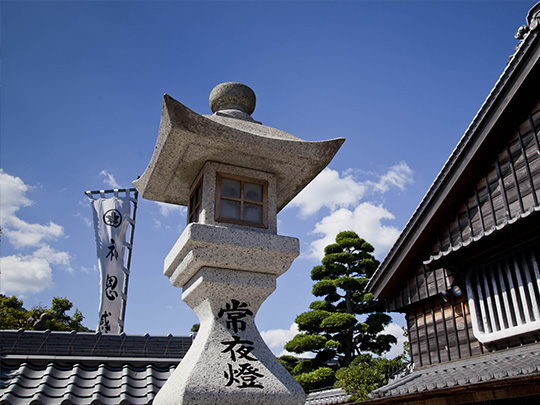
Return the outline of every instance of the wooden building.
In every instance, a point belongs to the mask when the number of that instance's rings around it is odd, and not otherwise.
[[[371,401],[385,403],[473,403],[514,397],[540,404],[540,2],[529,11],[526,26],[522,26],[516,35],[519,42],[503,73],[393,247],[368,285],[377,298],[387,298],[389,311],[404,312],[407,322],[412,360],[416,371],[374,392]]]

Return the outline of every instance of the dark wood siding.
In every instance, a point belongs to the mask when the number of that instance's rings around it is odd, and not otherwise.
[[[415,273],[407,280],[403,283],[403,287],[397,295],[392,298],[387,300],[387,307],[388,311],[395,311],[407,306],[428,298],[439,295],[443,291],[448,290],[454,281],[454,277],[451,272],[444,268],[438,268],[434,269],[424,265],[420,265]]]
[[[478,355],[484,353],[485,347],[474,338],[469,310],[465,296],[453,298],[446,302],[437,297],[431,300],[420,302],[409,307],[406,316],[408,326],[412,360],[417,367],[421,367]]]
[[[472,239],[481,237],[487,232],[491,232],[508,221],[514,219],[535,208],[539,207],[540,191],[540,110],[538,104],[535,111],[531,114],[527,118],[510,137],[508,144],[496,157],[484,175],[479,178],[476,186],[462,201],[448,225],[442,228],[432,244],[431,256],[435,257],[448,252],[464,243],[470,243]]]
[[[429,254],[421,259],[427,262],[434,261],[465,244],[469,244],[489,233],[493,233],[497,228],[527,212],[540,207],[540,102],[535,109],[510,137],[508,144],[497,156],[484,175],[478,180],[477,185],[463,200],[448,224],[435,236]],[[389,300],[388,310],[395,310],[435,295],[449,288],[452,282],[444,268],[431,269],[437,265],[430,263],[429,268],[420,265],[404,283],[399,295]]]
[[[517,220],[524,221],[528,213],[540,208],[540,101],[528,117],[516,129],[514,133],[499,134],[508,138],[507,144],[496,154],[484,173],[480,173],[475,187],[465,194],[446,224],[433,237],[432,242],[424,257],[418,257],[417,267],[411,269],[408,277],[403,282],[399,293],[388,299],[388,310],[405,312],[407,321],[413,362],[420,367],[482,354],[487,348],[474,337],[473,330],[463,277],[468,265],[463,265],[473,257],[486,255],[487,244],[481,249],[474,249],[478,241]],[[462,295],[458,297],[449,294],[445,302],[441,293],[448,292],[455,282],[462,288]],[[462,255],[458,262],[454,253],[465,246],[469,249]],[[501,348],[490,343],[489,350],[496,350]]]

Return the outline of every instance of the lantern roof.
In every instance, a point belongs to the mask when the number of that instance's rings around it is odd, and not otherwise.
[[[142,176],[133,183],[143,198],[161,202],[183,205],[188,205],[191,187],[206,161],[212,161],[271,173],[276,176],[277,186],[277,207],[279,211],[290,201],[327,166],[345,140],[341,138],[318,142],[305,141],[290,134],[261,124],[253,120],[250,115],[255,106],[255,95],[246,85],[228,82],[215,87],[211,94],[210,103],[214,115],[199,115],[168,95],[164,95],[160,127],[157,141],[151,161]]]

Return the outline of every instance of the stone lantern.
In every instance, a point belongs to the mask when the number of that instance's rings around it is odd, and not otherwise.
[[[277,235],[277,213],[305,187],[331,160],[343,142],[343,138],[317,142],[307,142],[282,131],[262,125],[250,116],[255,107],[255,95],[249,87],[239,83],[224,83],[215,87],[210,94],[210,105],[213,115],[205,116],[197,114],[165,94],[159,133],[153,156],[145,172],[134,184],[144,199],[188,206],[188,225],[165,260],[164,273],[175,287],[183,288],[182,299],[194,310],[200,321],[200,329],[188,353],[155,398],[154,404],[282,404],[303,404],[306,397],[301,387],[281,365],[263,341],[253,320],[261,304],[275,290],[277,277],[286,272],[299,252],[299,244],[296,238]]]

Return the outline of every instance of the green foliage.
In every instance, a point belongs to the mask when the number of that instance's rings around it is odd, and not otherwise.
[[[335,313],[330,315],[323,319],[321,323],[321,327],[326,331],[331,332],[337,332],[347,330],[355,326],[357,321],[355,316],[351,314],[345,313]]]
[[[328,340],[326,337],[320,335],[314,334],[305,334],[302,333],[295,335],[293,339],[285,344],[284,348],[288,351],[294,353],[315,352],[324,348]]]
[[[410,349],[410,343],[408,337],[409,337],[408,330],[406,327],[402,327],[403,333],[404,338],[405,336],[405,340],[403,344],[403,357],[408,361],[410,361],[411,356]]]
[[[313,311],[306,312],[298,316],[295,320],[297,324],[300,331],[307,331],[313,333],[319,333],[322,329],[320,325],[324,320],[324,319],[331,315],[331,313],[327,311],[319,310],[311,310]]]
[[[73,314],[69,315],[69,311],[73,308],[73,304],[65,297],[53,297],[50,309],[41,305],[33,306],[30,310],[26,310],[23,306],[23,301],[18,299],[15,296],[9,297],[0,294],[0,328],[5,329],[27,329],[32,330],[41,317],[43,321],[38,324],[40,330],[49,329],[55,331],[73,331],[93,332],[81,324],[85,316],[75,307]]]
[[[23,308],[23,301],[18,299],[14,296],[8,297],[0,294],[0,329],[16,329],[27,328],[27,320],[29,317],[28,311]]]
[[[278,357],[279,362],[292,374],[294,368],[299,364],[301,360],[298,358],[294,356],[288,355],[285,355]]]
[[[296,320],[300,333],[284,346],[287,351],[300,354],[308,352],[315,354],[313,359],[300,361],[293,369],[293,375],[306,390],[328,386],[328,382],[333,380],[333,372],[339,367],[347,367],[355,357],[365,352],[374,353],[379,355],[389,350],[391,345],[398,341],[394,336],[381,334],[385,327],[392,319],[384,313],[384,303],[375,300],[372,294],[364,290],[379,263],[372,254],[374,247],[352,231],[338,233],[334,243],[326,246],[322,265],[315,266],[311,272],[311,277],[315,282],[312,291],[313,295],[322,298],[311,303],[308,311],[299,315]]]
[[[360,401],[365,400],[370,392],[386,384],[391,376],[403,367],[404,363],[401,356],[391,360],[381,357],[373,357],[367,353],[354,358],[349,367],[340,369],[336,373],[336,382],[335,386],[341,388],[348,393],[352,394],[351,401]]]
[[[312,289],[312,294],[315,296],[322,296],[336,292],[336,287],[332,281],[327,279],[323,279],[315,284]]]
[[[191,329],[191,332],[198,332],[200,327],[200,324],[194,324]]]
[[[311,372],[312,371],[318,368],[318,366],[314,359],[309,359],[307,360],[302,360],[293,368],[292,373],[293,376],[296,376]]]
[[[336,309],[335,308],[330,302],[326,301],[313,301],[309,306],[310,309],[317,310],[321,310],[325,311],[332,312]]]
[[[328,387],[333,385],[335,381],[335,371],[328,367],[321,367],[316,370],[295,376],[295,377],[302,387],[307,391]]]

